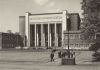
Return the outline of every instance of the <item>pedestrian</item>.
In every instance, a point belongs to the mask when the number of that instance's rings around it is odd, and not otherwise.
[[[71,58],[73,58],[73,52],[70,53]]]
[[[71,54],[71,58],[74,58],[75,57],[75,53],[72,49]]]
[[[65,58],[66,54],[66,52],[63,52],[61,56],[63,58]]]
[[[75,58],[75,52],[73,52],[73,58]]]
[[[61,58],[61,51],[58,52],[58,57]]]
[[[51,62],[54,61],[54,52],[51,52],[50,56],[51,60]]]

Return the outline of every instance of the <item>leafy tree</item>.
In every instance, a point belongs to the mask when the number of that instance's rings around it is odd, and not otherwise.
[[[7,30],[7,33],[13,33],[12,30]]]
[[[82,5],[82,9],[84,10],[83,17],[84,15],[83,21],[83,23],[81,27],[82,34],[81,32],[81,38],[84,40],[88,40],[86,41],[92,42],[97,41],[93,39],[95,39],[95,35],[96,33],[100,33],[100,12],[99,14],[100,10],[100,0],[83,0]]]
[[[92,45],[89,49],[89,50],[94,51],[96,52],[99,48],[100,50],[100,43],[96,43]]]

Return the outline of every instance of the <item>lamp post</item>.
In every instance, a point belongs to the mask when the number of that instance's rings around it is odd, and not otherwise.
[[[66,23],[67,21],[67,31],[66,29],[67,33],[66,34],[68,35],[68,39],[67,44],[68,44],[67,55],[65,55],[69,57],[66,57],[62,58],[62,65],[75,65],[75,59],[76,58],[72,57],[72,53],[70,53],[70,47],[69,43],[70,37],[69,38],[70,32],[69,33],[70,29],[71,22],[69,17],[65,18],[67,19]],[[70,56],[71,54],[71,58]]]
[[[75,58],[71,56],[70,58],[70,55],[75,55],[72,53],[70,53],[70,41],[69,43],[70,38],[69,35],[71,34],[69,34],[71,22],[70,18],[68,16],[67,21],[67,25],[68,37],[68,56],[67,61],[67,65],[75,65]]]
[[[69,43],[69,29],[68,31],[68,58],[70,58],[70,54]]]
[[[68,58],[70,58],[70,54],[69,43],[69,36],[70,24],[71,23],[69,17],[67,17],[67,25],[68,37]]]

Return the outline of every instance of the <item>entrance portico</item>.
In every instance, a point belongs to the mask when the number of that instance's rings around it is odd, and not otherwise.
[[[51,47],[59,47],[63,46],[63,31],[66,30],[66,24],[67,26],[66,20],[67,12],[65,11],[57,13],[55,13],[38,14],[34,14],[26,13],[26,24],[25,22],[26,28],[25,27],[26,31],[25,29],[26,33],[25,31],[27,38],[27,46],[32,47],[43,47],[43,46],[48,48]]]
[[[49,47],[54,46],[61,46],[62,43],[61,42],[62,38],[61,40],[62,36],[62,32],[61,27],[62,29],[61,24],[62,23],[58,23],[52,24],[54,23],[50,24],[30,24],[30,46],[45,46]],[[58,30],[59,28],[59,32]],[[59,44],[58,45],[58,43],[59,43]]]

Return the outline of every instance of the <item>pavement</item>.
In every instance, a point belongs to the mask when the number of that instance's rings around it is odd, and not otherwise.
[[[15,50],[13,51],[9,50],[11,51],[7,50],[2,50],[4,51],[0,51],[0,70],[100,70],[100,62],[92,62],[93,57],[92,56],[93,52],[89,51],[76,51],[75,59],[76,63],[76,65],[61,65],[61,59],[59,58],[58,57],[57,53],[55,53],[55,60],[54,62],[50,62],[50,51],[46,52],[48,51],[44,52],[24,51],[19,50],[21,51]]]

